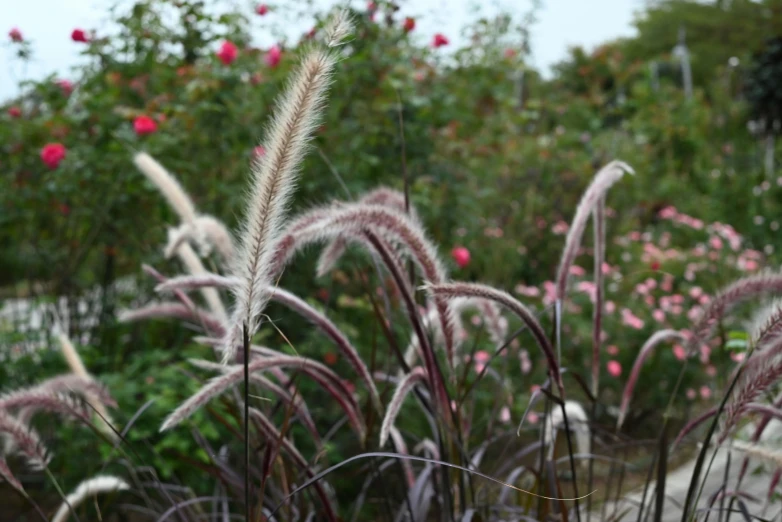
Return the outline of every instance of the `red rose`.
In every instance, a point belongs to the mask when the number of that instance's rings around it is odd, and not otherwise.
[[[650,265],[651,270],[656,271],[660,269],[660,262],[656,261],[653,261]]]
[[[230,41],[224,41],[219,50],[216,54],[218,58],[222,63],[226,65],[230,65],[237,58],[238,54],[238,49],[236,45]]]
[[[73,89],[73,85],[70,81],[65,79],[60,79],[62,80],[57,80],[56,83],[60,88],[65,96],[69,96],[72,93]]]
[[[15,106],[8,108],[8,113],[10,117],[14,118],[18,118],[21,117],[22,113],[20,108]]]
[[[84,30],[80,29],[74,29],[71,34],[71,39],[75,42],[87,43],[88,39]]]
[[[41,149],[40,156],[43,162],[51,169],[57,168],[59,164],[66,156],[66,147],[60,143],[48,143]]]
[[[270,48],[265,57],[265,61],[268,66],[273,68],[277,66],[281,60],[282,52],[278,45],[275,45]]]
[[[451,255],[454,260],[459,267],[463,268],[469,264],[471,258],[470,253],[468,249],[462,246],[457,246],[451,251]]]
[[[414,30],[416,23],[414,18],[410,17],[406,17],[403,24],[403,28],[406,33],[408,33]]]
[[[8,35],[12,42],[22,42],[23,40],[23,36],[21,32],[18,28],[13,28],[9,31]]]
[[[157,123],[151,118],[145,115],[135,117],[133,124],[136,134],[140,136],[156,132],[157,128]]]
[[[267,5],[265,4],[259,4],[256,8],[256,13],[261,16],[263,16],[267,14],[269,10]]]
[[[438,33],[434,35],[432,45],[433,47],[438,48],[449,44],[449,41],[447,37],[440,33]]]

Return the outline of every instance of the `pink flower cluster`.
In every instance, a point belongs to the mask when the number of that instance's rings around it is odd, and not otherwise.
[[[705,225],[703,221],[688,215],[678,212],[675,207],[669,206],[662,209],[658,214],[661,219],[668,219],[676,223],[682,224],[697,230],[702,230]]]

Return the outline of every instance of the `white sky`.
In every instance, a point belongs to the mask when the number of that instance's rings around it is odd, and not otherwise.
[[[0,0],[2,4],[0,23],[0,101],[18,93],[19,79],[39,79],[53,72],[67,79],[70,68],[79,63],[82,46],[69,40],[73,28],[97,29],[99,33],[106,32],[105,19],[111,0]],[[532,35],[532,65],[546,73],[551,65],[562,59],[570,45],[580,45],[590,48],[606,40],[634,34],[631,25],[634,11],[642,7],[643,0],[543,0]],[[416,37],[428,42],[435,32],[443,32],[456,46],[463,41],[459,36],[463,27],[479,13],[489,16],[501,9],[522,15],[528,11],[532,0],[402,0],[399,15],[417,17]],[[24,68],[15,60],[6,34],[12,27],[18,27],[26,39],[34,43],[34,60]],[[259,45],[267,46],[275,39],[260,26],[266,24],[274,25],[274,16],[281,17],[281,11],[273,12],[262,19],[252,14],[256,29],[255,37]],[[253,0],[206,0],[218,10],[238,6],[250,15]],[[305,16],[291,18],[283,25],[290,28],[291,37],[297,36],[310,27],[312,21]],[[292,2],[301,9],[306,0],[279,0],[265,2],[272,6]],[[309,0],[322,7],[334,4],[337,0]],[[354,0],[350,4],[362,9],[367,3],[362,0]]]

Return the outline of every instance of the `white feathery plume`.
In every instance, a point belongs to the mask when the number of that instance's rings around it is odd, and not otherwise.
[[[68,337],[62,331],[56,334],[60,344],[63,356],[71,370],[74,374],[85,379],[92,380],[92,376],[87,371],[76,349]],[[87,401],[96,411],[101,420],[98,425],[105,434],[112,438],[116,437],[115,431],[111,427],[113,422],[105,406],[95,394],[87,390],[84,394]]]
[[[181,244],[177,251],[177,255],[188,270],[192,275],[197,276],[209,274],[198,257],[187,242]],[[204,288],[200,290],[210,310],[220,322],[225,323],[227,320],[227,314],[225,308],[217,290],[213,288]]]
[[[382,448],[388,439],[395,420],[407,395],[416,384],[426,381],[427,377],[426,370],[422,367],[418,366],[411,370],[399,383],[386,410],[386,414],[383,420],[380,433],[380,447]]]
[[[119,478],[107,475],[100,475],[86,480],[79,484],[75,490],[67,496],[65,500],[61,505],[52,519],[52,522],[65,522],[74,509],[80,505],[88,498],[98,494],[114,492],[124,490],[128,490],[130,487],[126,482]]]
[[[270,298],[267,288],[274,284],[270,268],[274,251],[273,246],[282,229],[284,216],[304,156],[313,132],[318,124],[338,55],[327,49],[315,47],[305,54],[296,72],[278,102],[264,142],[266,154],[256,157],[252,174],[253,179],[234,272],[241,280],[240,288],[235,292],[236,305],[224,348],[224,364],[231,360],[242,342],[244,325],[250,338],[258,330],[261,313]],[[326,30],[326,43],[329,48],[336,46],[352,29],[347,13],[341,12],[331,20]]]
[[[177,180],[159,163],[147,153],[142,152],[135,155],[134,162],[141,172],[156,186],[172,208],[179,216],[182,222],[188,224],[192,225],[195,221],[197,215],[194,205],[189,197]]]
[[[300,370],[318,383],[338,401],[348,417],[350,422],[363,442],[365,434],[365,426],[358,405],[339,377],[331,370],[318,362],[305,358],[280,355],[252,360],[249,364],[248,373],[269,370],[276,367],[291,367]],[[189,417],[211,400],[233,387],[244,379],[244,367],[240,365],[230,365],[225,373],[212,379],[204,385],[193,395],[177,407],[165,420],[160,429],[161,432],[174,427]]]

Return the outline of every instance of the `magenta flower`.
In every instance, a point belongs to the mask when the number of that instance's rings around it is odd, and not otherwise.
[[[216,54],[218,58],[223,64],[228,65],[235,61],[238,55],[238,48],[233,42],[229,41],[224,41],[220,48]]]
[[[59,143],[48,143],[41,149],[40,156],[43,162],[51,169],[56,169],[62,160],[65,158],[67,150],[63,144]]]
[[[282,57],[282,53],[281,48],[277,45],[275,45],[270,48],[265,57],[265,62],[269,67],[273,68],[277,67],[280,62]]]
[[[433,38],[432,45],[434,48],[438,48],[449,44],[449,39],[441,33],[436,33]]]
[[[84,30],[80,29],[74,29],[71,34],[71,39],[75,42],[83,43],[87,43],[89,41]]]
[[[14,27],[9,31],[8,35],[12,42],[14,42],[18,43],[23,41],[23,36],[21,32],[18,28]]]
[[[468,249],[462,246],[456,246],[451,250],[451,255],[453,259],[460,268],[465,268],[469,264],[471,257],[470,253]]]
[[[622,370],[621,364],[615,360],[609,360],[606,366],[608,372],[612,377],[617,378],[621,376]]]
[[[621,312],[622,320],[623,324],[639,330],[644,327],[644,321],[638,317],[634,315],[632,311],[624,307]]]
[[[686,358],[686,352],[683,346],[679,344],[677,344],[673,346],[672,350],[674,355],[677,360],[684,361]]]
[[[154,133],[157,129],[157,124],[154,119],[146,115],[142,115],[135,118],[133,124],[135,133],[140,136]]]

